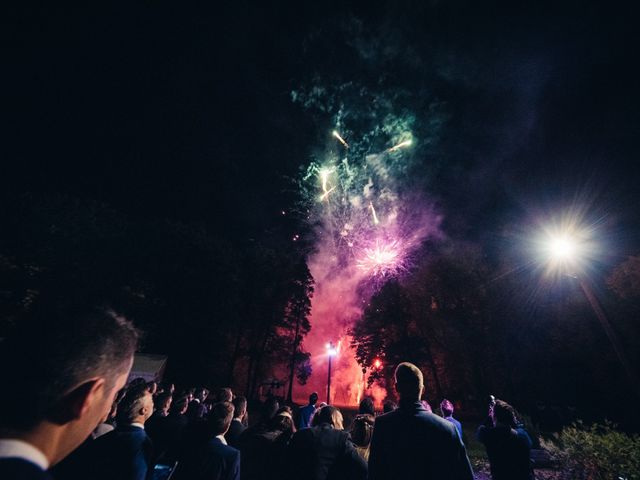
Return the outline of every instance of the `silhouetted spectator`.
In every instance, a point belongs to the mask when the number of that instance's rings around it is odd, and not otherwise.
[[[239,396],[233,399],[234,411],[234,417],[228,432],[225,435],[228,445],[238,448],[240,435],[246,430],[245,418],[247,413],[247,402],[246,398],[242,396]]]
[[[185,450],[178,464],[175,474],[176,480],[240,480],[240,452],[236,449],[227,445],[224,436],[228,430],[233,419],[234,407],[229,401],[214,404],[206,422],[206,434],[202,439],[197,439],[192,448]]]
[[[339,410],[332,406],[325,406],[316,413],[315,418],[320,426],[299,430],[292,438],[290,448],[289,463],[287,467],[290,479],[327,480],[347,479],[356,480],[367,478],[367,464],[357,452],[349,437],[348,433],[343,430],[343,419]]]
[[[454,407],[452,403],[448,399],[443,399],[440,405],[443,417],[446,420],[452,423],[456,428],[461,439],[463,438],[463,433],[461,424],[458,420],[453,417]]]
[[[159,463],[171,465],[177,460],[183,440],[183,436],[188,424],[188,420],[185,414],[188,406],[186,397],[181,397],[172,402],[168,415],[158,420],[158,423],[150,434],[154,448],[155,457]]]
[[[388,400],[384,402],[383,407],[383,413],[388,413],[397,409],[397,404],[394,402],[390,400]]]
[[[51,479],[46,470],[60,461],[87,439],[96,426],[105,420],[116,394],[124,385],[130,370],[138,336],[136,331],[129,322],[108,310],[96,309],[60,312],[37,306],[0,345],[0,376],[4,393],[0,397],[0,479],[5,480]]]
[[[240,448],[242,455],[242,480],[275,479],[281,479],[284,472],[287,459],[287,447],[290,440],[295,431],[291,407],[285,406],[279,409],[266,425],[264,429],[248,431],[240,437]]]
[[[428,412],[420,401],[424,388],[422,372],[412,363],[400,363],[395,370],[395,388],[400,398],[399,409],[376,418],[371,444],[369,460],[369,479],[374,480],[400,479],[408,480],[421,478],[473,480],[473,474],[464,446],[454,426],[440,417]]]
[[[491,472],[493,480],[529,480],[533,478],[530,459],[531,440],[524,430],[515,429],[517,422],[515,412],[512,406],[501,400],[496,400],[495,404],[490,408],[489,416],[484,425],[480,426],[477,432],[477,437],[485,446],[490,463]]]
[[[361,414],[368,414],[374,416],[375,416],[375,408],[373,400],[371,397],[367,397],[363,398],[359,405],[359,409],[358,413]]]
[[[350,434],[351,439],[359,455],[367,462],[368,462],[370,448],[370,444],[373,432],[375,419],[374,415],[368,414],[361,414],[356,416],[351,425]]]
[[[307,428],[311,426],[311,419],[316,409],[316,404],[318,400],[318,396],[317,392],[313,392],[309,397],[309,403],[304,407],[300,408],[299,413],[299,418],[298,429]]]
[[[153,449],[151,441],[145,432],[144,425],[153,413],[153,401],[151,393],[146,387],[129,389],[118,406],[115,430],[100,437],[93,442],[91,453],[93,468],[92,475],[86,477],[99,480],[144,480],[151,477],[153,472]]]
[[[200,420],[205,416],[207,412],[207,408],[204,403],[210,392],[205,388],[200,388],[195,391],[193,400],[190,401],[186,414],[188,419],[192,422],[196,422]]]

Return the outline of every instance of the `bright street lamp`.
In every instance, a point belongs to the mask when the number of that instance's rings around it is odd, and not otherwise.
[[[582,274],[582,266],[589,252],[586,242],[582,242],[575,236],[566,231],[553,234],[548,234],[544,249],[547,253],[550,271],[577,279],[581,288],[603,328],[620,363],[636,395],[640,398],[640,386],[632,369],[624,354],[624,351],[614,331],[590,285],[586,276]]]

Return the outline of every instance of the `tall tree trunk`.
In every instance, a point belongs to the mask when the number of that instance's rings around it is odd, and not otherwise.
[[[292,390],[294,378],[295,364],[295,360],[299,345],[300,316],[300,309],[299,306],[296,310],[296,326],[295,333],[291,355],[289,370],[289,381],[287,397],[287,402],[292,403]]]
[[[240,346],[242,335],[242,328],[239,322],[236,335],[236,339],[233,353],[230,360],[228,369],[227,380],[227,385],[232,385],[233,381],[235,368],[239,355]]]

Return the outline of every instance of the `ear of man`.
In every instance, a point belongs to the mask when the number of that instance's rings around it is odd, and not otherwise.
[[[105,394],[106,380],[102,377],[96,377],[88,380],[75,387],[61,399],[53,410],[51,420],[61,425],[84,417],[92,408],[95,404],[103,399]]]

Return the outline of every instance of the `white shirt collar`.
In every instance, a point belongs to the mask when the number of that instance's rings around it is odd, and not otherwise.
[[[226,440],[223,435],[219,435],[215,437],[218,438],[224,445],[228,445],[227,444]]]
[[[144,424],[138,423],[131,423],[130,426],[131,426],[143,429],[144,431]]]
[[[45,455],[38,449],[32,445],[21,440],[13,439],[0,439],[0,458],[20,458],[36,465],[43,470],[47,470],[49,467],[49,461]]]

